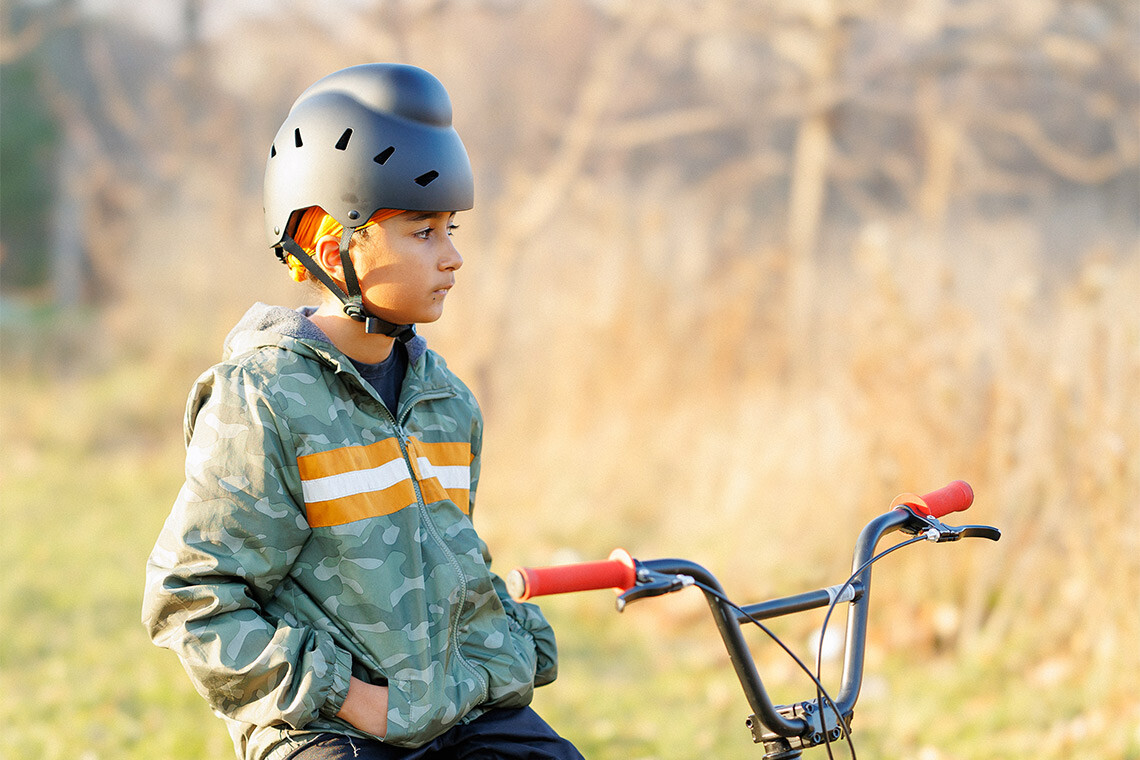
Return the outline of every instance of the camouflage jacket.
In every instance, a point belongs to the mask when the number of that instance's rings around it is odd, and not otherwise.
[[[479,471],[482,419],[473,395],[417,337],[409,346],[409,364],[395,416],[347,360],[302,313],[258,304],[227,338],[225,360],[198,378],[189,398],[185,423],[187,446],[186,481],[148,561],[143,620],[154,642],[177,653],[197,689],[228,723],[240,758],[281,758],[321,731],[366,736],[336,717],[346,695],[350,676],[389,686],[388,743],[413,748],[490,708],[528,705],[534,687],[554,680],[556,661],[553,633],[536,606],[511,601],[501,580],[489,570],[491,557],[470,521]]]

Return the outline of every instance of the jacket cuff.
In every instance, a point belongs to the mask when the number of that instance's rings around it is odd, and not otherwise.
[[[332,644],[335,657],[332,669],[331,682],[327,696],[319,711],[321,716],[325,718],[335,718],[341,709],[348,693],[352,667],[352,656],[348,651],[334,645]]]
[[[557,676],[557,647],[553,630],[537,606],[529,603],[520,603],[513,601],[505,607],[509,618],[533,641],[536,658],[536,670],[534,683],[536,687],[546,685],[554,681]]]

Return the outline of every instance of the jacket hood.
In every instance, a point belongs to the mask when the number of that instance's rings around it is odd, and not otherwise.
[[[306,306],[295,310],[285,307],[259,303],[253,305],[226,337],[223,346],[223,358],[228,359],[239,354],[265,346],[277,346],[317,356],[338,365],[344,355],[309,317],[316,311],[316,307]],[[414,364],[426,351],[426,341],[418,335],[406,344],[410,364]]]

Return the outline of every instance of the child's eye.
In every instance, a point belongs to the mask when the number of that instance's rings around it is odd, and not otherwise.
[[[433,226],[428,227],[412,233],[414,236],[422,240],[429,240],[437,230],[437,228]],[[459,225],[452,223],[448,223],[445,228],[447,236],[451,236],[458,227]]]

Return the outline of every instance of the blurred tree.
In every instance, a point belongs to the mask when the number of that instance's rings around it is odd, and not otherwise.
[[[36,288],[45,284],[50,274],[48,227],[50,223],[55,173],[53,167],[59,136],[52,116],[37,81],[37,65],[32,56],[0,65],[0,205],[0,243],[3,253],[0,263],[0,285],[4,290]]]

